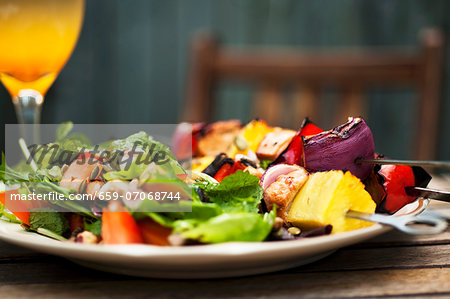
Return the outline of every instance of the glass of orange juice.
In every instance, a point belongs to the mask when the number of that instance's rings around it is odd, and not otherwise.
[[[0,79],[12,97],[19,123],[40,123],[40,112],[45,94],[54,81],[69,58],[76,44],[82,25],[85,5],[84,0],[0,0]]]

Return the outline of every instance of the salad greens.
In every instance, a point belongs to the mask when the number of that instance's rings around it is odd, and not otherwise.
[[[258,214],[258,207],[259,203],[262,198],[262,188],[260,187],[258,178],[240,170],[233,174],[228,176],[220,183],[215,184],[210,182],[199,181],[194,184],[194,188],[198,191],[203,191],[209,199],[209,203],[201,202],[196,192],[192,204],[192,212],[176,213],[147,213],[151,218],[162,225],[173,227],[174,231],[187,239],[194,240],[204,243],[219,243],[233,241],[263,241],[271,231],[276,215],[275,208],[271,213],[263,214]]]
[[[17,185],[19,194],[56,192],[67,199],[78,191],[59,185],[65,170],[79,156],[79,150],[119,151],[125,154],[121,157],[117,158],[105,157],[99,161],[110,169],[103,168],[101,175],[104,183],[113,180],[121,180],[125,183],[138,178],[142,185],[150,179],[179,180],[186,173],[167,146],[154,140],[146,132],[139,132],[123,139],[112,140],[101,145],[93,146],[83,134],[70,134],[74,124],[68,122],[57,128],[55,142],[31,150],[31,157],[40,157],[36,162],[37,170],[33,170],[28,163],[23,162],[13,167],[6,165],[3,157],[0,179],[8,186]],[[258,207],[261,201],[263,192],[258,178],[240,170],[226,177],[219,183],[205,174],[199,175],[197,180],[188,184],[191,201],[180,200],[179,205],[192,205],[192,212],[139,212],[128,205],[128,210],[137,228],[141,221],[149,218],[162,227],[170,228],[171,232],[185,239],[201,243],[217,243],[235,241],[264,241],[271,231],[276,217],[275,209],[265,214],[258,213]],[[105,228],[102,213],[86,207],[72,200],[49,201],[72,212],[68,213],[58,212],[51,207],[32,210],[29,214],[28,228],[51,237],[62,240],[71,235],[70,213],[79,215],[83,229],[101,238]],[[17,222],[16,217],[8,212],[0,203],[0,215]],[[111,231],[118,234],[131,228],[119,228],[123,223],[116,221]],[[72,153],[67,164],[63,156]],[[144,156],[140,153],[151,153],[142,164]],[[151,203],[162,207],[166,204],[153,201]],[[119,158],[126,160],[122,163]],[[25,155],[26,160],[31,158]]]
[[[18,188],[20,194],[28,195],[32,191],[36,193],[43,193],[54,192],[60,194],[66,198],[69,198],[69,194],[73,193],[76,191],[58,185],[57,182],[60,177],[56,178],[54,174],[56,165],[49,169],[39,169],[35,172],[23,173],[17,171],[10,167],[5,163],[4,165],[4,169],[0,170],[0,179],[6,182],[10,185],[17,184],[21,187]],[[92,212],[85,208],[84,206],[78,205],[69,200],[59,201],[48,201],[65,209],[76,211],[88,217],[95,217]],[[60,168],[58,173],[60,173]]]
[[[176,159],[170,150],[168,146],[154,140],[146,133],[141,131],[126,138],[112,141],[104,147],[109,152],[124,152],[126,153],[132,151],[138,154],[133,158],[122,157],[122,160],[114,159],[110,162],[119,168],[115,171],[109,172],[103,176],[107,180],[119,179],[124,180],[130,180],[134,178],[139,178],[147,167],[152,163],[156,163],[159,167],[158,168],[163,170],[166,178],[172,175],[181,174],[185,173],[184,169],[180,166]],[[144,155],[144,153],[151,153],[148,155]]]

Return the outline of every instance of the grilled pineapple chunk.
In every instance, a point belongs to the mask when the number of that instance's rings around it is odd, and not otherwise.
[[[333,226],[332,233],[343,232],[369,226],[373,223],[345,217],[347,211],[352,210],[361,212],[372,213],[375,211],[376,205],[360,180],[349,172],[344,172],[338,171],[318,172],[311,174],[309,179],[296,196],[288,213],[287,221],[293,225],[305,230],[307,230],[329,224]]]

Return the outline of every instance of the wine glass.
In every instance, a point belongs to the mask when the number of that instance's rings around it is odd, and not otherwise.
[[[46,93],[71,55],[77,41],[83,20],[85,0],[0,0],[0,79],[12,97],[19,123],[26,124],[36,124],[40,122],[40,110]]]

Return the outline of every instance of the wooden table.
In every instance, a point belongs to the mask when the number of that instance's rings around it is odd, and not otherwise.
[[[285,297],[301,296],[305,298],[336,297],[344,298],[389,297],[407,297],[411,296],[427,298],[431,296],[450,297],[450,228],[445,232],[436,236],[414,237],[393,231],[364,243],[342,249],[322,260],[312,264],[276,273],[240,278],[205,280],[167,280],[135,278],[99,272],[81,267],[63,259],[39,253],[0,242],[0,298],[17,297],[47,298],[52,297],[130,297],[134,298],[151,296],[162,297]],[[433,202],[432,208],[450,217],[450,204]],[[448,189],[449,183],[434,182],[434,185]]]

